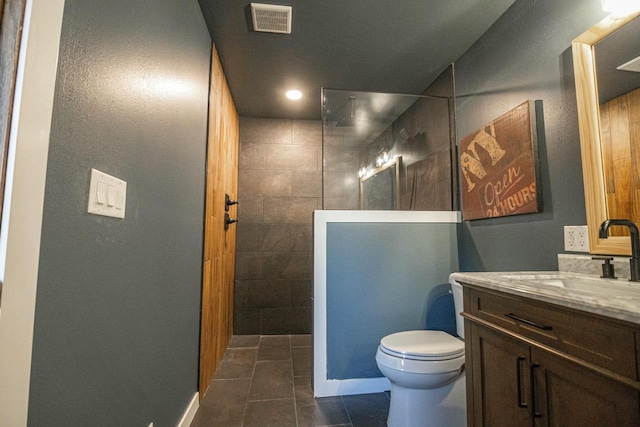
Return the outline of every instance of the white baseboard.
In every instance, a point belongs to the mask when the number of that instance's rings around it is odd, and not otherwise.
[[[195,393],[185,412],[176,427],[189,427],[199,407],[199,394]]]

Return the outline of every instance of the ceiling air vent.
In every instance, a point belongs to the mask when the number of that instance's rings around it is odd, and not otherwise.
[[[287,34],[291,34],[291,22],[292,6],[275,5],[255,3],[251,3],[251,11],[253,22],[253,27],[255,31],[262,32],[280,33]]]

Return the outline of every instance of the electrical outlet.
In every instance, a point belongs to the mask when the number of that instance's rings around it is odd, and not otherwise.
[[[588,227],[586,226],[578,226],[574,228],[576,228],[575,243],[576,251],[581,252],[589,252],[589,248]]]
[[[564,226],[564,247],[565,251],[575,251],[575,234],[574,227],[572,226]]]
[[[588,231],[587,226],[564,226],[564,235],[565,251],[574,252],[589,252],[589,248]]]

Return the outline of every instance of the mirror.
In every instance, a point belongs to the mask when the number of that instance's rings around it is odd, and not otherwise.
[[[400,205],[399,196],[400,192],[398,187],[400,179],[399,176],[401,168],[401,156],[400,156],[373,170],[360,178],[360,210],[395,210]]]
[[[603,53],[601,42],[620,30],[623,36],[629,25],[636,25],[640,15],[640,10],[627,16],[621,17],[609,16],[574,40],[572,46],[581,147],[587,221],[591,253],[615,255],[631,255],[630,240],[628,236],[615,235],[606,239],[599,239],[598,234],[599,225],[605,220],[621,215],[630,216],[630,213],[617,208],[616,197],[611,174],[605,171],[615,171],[629,182],[634,172],[623,169],[610,162],[611,146],[617,143],[614,136],[615,132],[611,132],[608,108],[602,107],[602,118],[598,92],[599,87],[605,88],[606,84],[598,74],[600,70],[596,64],[605,63]],[[625,195],[618,191],[618,198],[634,201],[629,188]],[[633,161],[629,159],[627,163],[636,167],[640,162],[637,156]],[[640,56],[640,52],[636,52],[632,59]],[[614,100],[619,98],[621,94],[616,94]],[[610,100],[605,99],[603,105]],[[638,217],[635,221],[640,222]]]

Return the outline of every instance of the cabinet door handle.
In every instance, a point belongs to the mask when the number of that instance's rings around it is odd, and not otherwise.
[[[518,406],[521,408],[527,408],[528,406],[526,402],[523,402],[522,395],[522,377],[521,366],[523,361],[526,361],[526,358],[522,357],[517,357],[516,361],[517,379],[517,390]]]
[[[507,313],[509,314],[505,314],[505,316],[512,319],[522,323],[544,330],[551,330],[554,328],[551,326],[538,324],[538,323],[522,318],[512,313]]]
[[[539,364],[533,363],[530,368],[531,393],[532,407],[532,411],[534,418],[542,418],[542,414],[537,411],[535,384],[535,369],[539,367]]]

